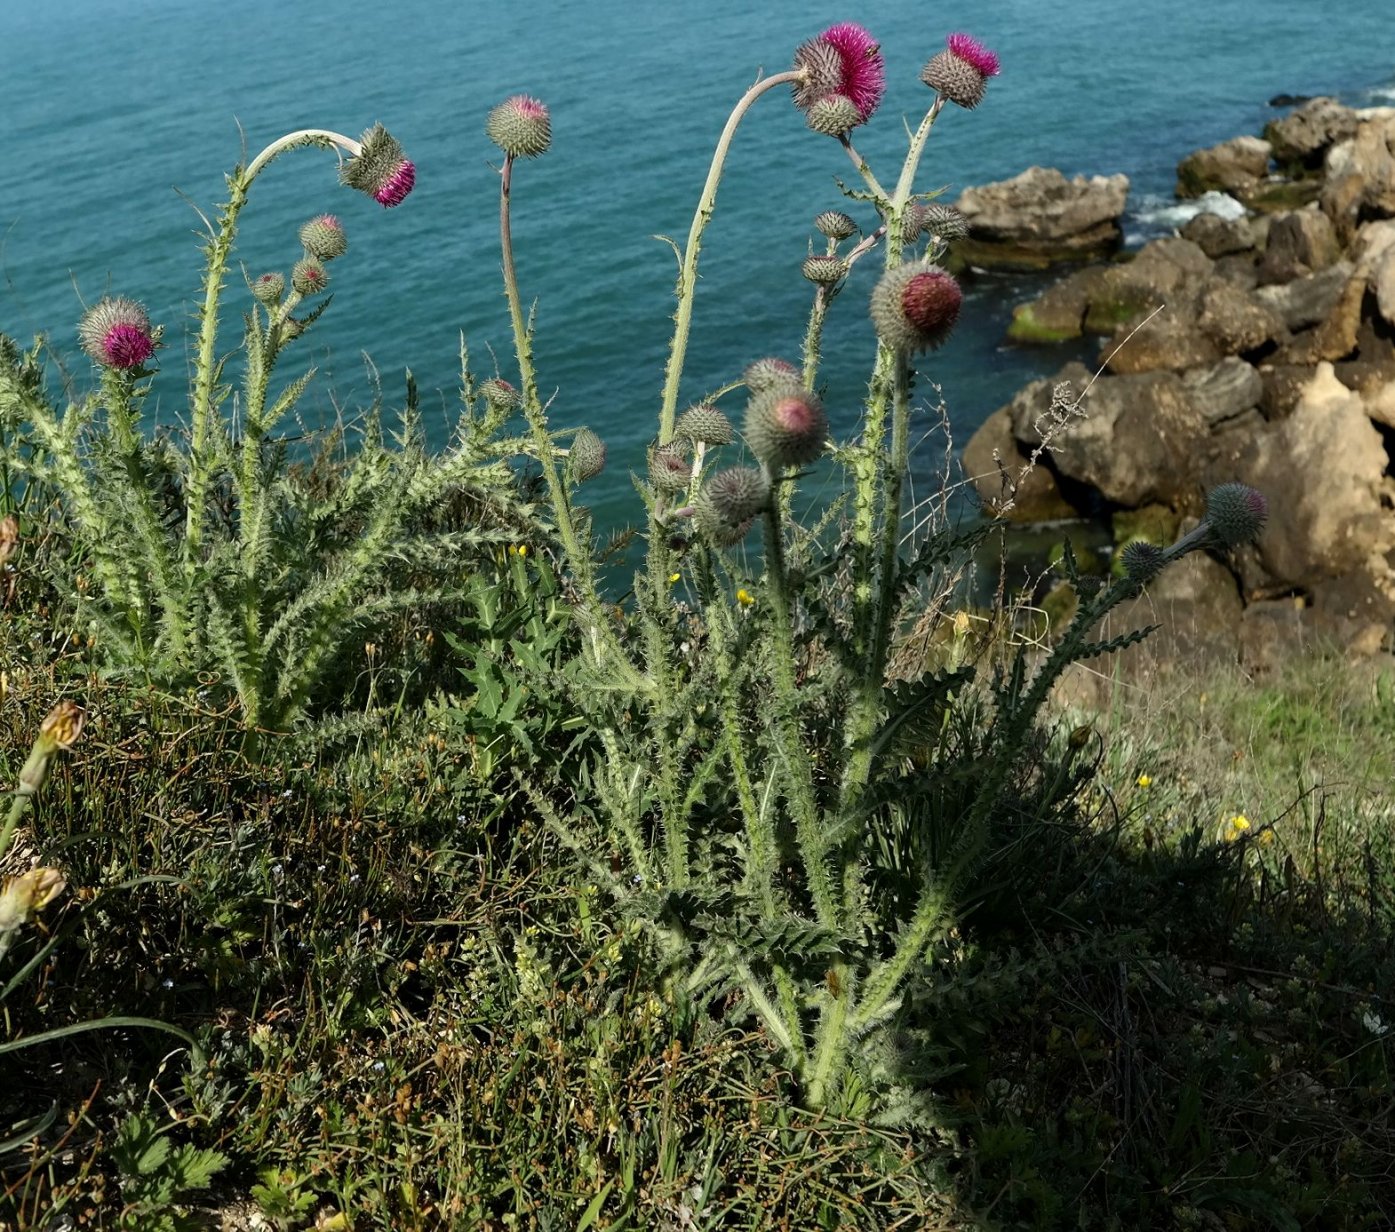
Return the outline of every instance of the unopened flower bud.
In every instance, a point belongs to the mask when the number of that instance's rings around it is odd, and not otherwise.
[[[814,394],[801,388],[777,388],[753,398],[748,407],[745,425],[745,436],[754,455],[772,469],[809,463],[821,456],[827,437],[827,418],[820,401]]]
[[[78,327],[78,335],[82,348],[95,362],[103,366],[123,370],[138,367],[153,355],[155,346],[148,315],[142,305],[132,300],[118,297],[105,297],[83,315]]]
[[[743,378],[748,389],[753,395],[762,393],[777,387],[799,387],[802,383],[802,375],[799,369],[787,361],[772,356],[753,361],[745,370]]]
[[[313,258],[307,257],[297,262],[292,270],[291,283],[294,291],[303,296],[315,295],[324,290],[328,282],[328,274],[323,264]]]
[[[479,387],[479,391],[491,409],[500,412],[509,412],[518,409],[522,403],[521,395],[515,386],[501,378],[492,378],[483,382]]]
[[[838,241],[849,238],[858,232],[857,225],[853,218],[844,212],[831,210],[820,213],[814,220],[814,227],[826,237]]]
[[[402,147],[381,124],[376,124],[360,138],[358,152],[344,163],[340,173],[341,183],[368,194],[386,208],[400,204],[413,189],[415,182],[415,168],[413,163],[405,158]]]
[[[649,481],[655,492],[661,494],[675,494],[686,490],[690,481],[691,467],[680,448],[672,442],[666,445],[656,445],[650,450],[648,467]]]
[[[921,231],[935,235],[939,239],[947,243],[955,242],[966,237],[969,231],[967,219],[956,207],[934,203],[923,206],[924,212],[921,218]]]
[[[770,497],[769,481],[760,469],[752,467],[738,467],[720,471],[711,476],[699,494],[694,507],[694,521],[700,531],[720,546],[730,546],[746,536],[755,517],[766,508]]]
[[[284,293],[285,283],[284,276],[278,272],[269,272],[261,275],[253,282],[251,287],[254,297],[266,307],[271,308],[278,306]]]
[[[962,301],[962,291],[954,278],[938,266],[924,261],[903,264],[885,274],[872,293],[871,315],[881,341],[894,350],[911,353],[939,346],[949,335],[957,321]]]
[[[599,475],[604,469],[606,458],[606,446],[599,436],[588,428],[582,427],[575,434],[568,455],[569,470],[573,482],[580,483]]]
[[[1000,66],[998,56],[967,34],[955,33],[947,38],[947,50],[937,54],[925,66],[920,75],[922,82],[950,101],[966,109],[974,109],[983,99],[988,78],[999,74]]]
[[[548,109],[542,102],[526,95],[515,95],[493,108],[486,121],[486,135],[509,157],[536,157],[547,151],[551,142],[550,117]]]
[[[845,260],[836,256],[822,255],[812,255],[804,259],[801,269],[803,276],[817,285],[824,286],[834,284],[846,277],[849,267]]]
[[[1150,542],[1141,539],[1129,542],[1120,550],[1120,564],[1125,575],[1140,585],[1146,584],[1158,575],[1165,566],[1167,559],[1164,549]]]
[[[712,445],[728,445],[735,438],[731,423],[722,411],[712,405],[698,405],[689,408],[680,415],[676,424],[675,433],[692,441]]]
[[[1263,494],[1243,483],[1231,482],[1213,488],[1207,498],[1206,520],[1219,543],[1227,547],[1235,547],[1253,541],[1262,530],[1268,517],[1267,501]]]
[[[64,700],[55,705],[40,725],[39,734],[20,772],[16,794],[31,796],[37,794],[47,780],[51,765],[58,752],[72,748],[80,735],[85,721],[85,712],[70,701]]]
[[[820,99],[810,106],[805,113],[806,125],[810,130],[827,136],[840,137],[862,122],[859,110],[851,100],[841,95],[833,94]]]
[[[302,225],[299,234],[301,242],[309,256],[320,261],[331,261],[343,255],[347,248],[347,240],[341,223],[335,216],[326,214],[313,219]]]

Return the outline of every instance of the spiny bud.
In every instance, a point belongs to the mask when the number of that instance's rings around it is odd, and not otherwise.
[[[735,438],[731,423],[723,412],[714,406],[704,404],[690,407],[679,416],[675,429],[676,435],[709,445],[728,445]]]
[[[356,153],[345,162],[339,175],[342,183],[367,194],[386,208],[399,205],[413,189],[415,181],[415,166],[405,157],[401,146],[379,122],[362,135]]]
[[[540,101],[525,95],[515,95],[493,108],[486,121],[486,135],[509,157],[536,157],[546,152],[551,142],[550,119],[548,108]]]
[[[575,433],[568,456],[568,464],[571,478],[574,483],[584,482],[600,474],[604,469],[606,458],[606,446],[599,436],[588,428],[582,427]]]
[[[820,401],[814,394],[801,388],[774,388],[753,398],[748,407],[745,425],[745,436],[754,455],[772,469],[813,462],[822,454],[827,437],[827,418]]]
[[[901,229],[902,244],[914,244],[925,229],[924,223],[928,212],[928,207],[918,202],[908,202],[902,214]]]
[[[692,468],[675,441],[665,445],[657,445],[651,448],[649,455],[648,471],[650,483],[656,494],[674,494],[687,490]]]
[[[300,295],[305,296],[316,294],[324,290],[328,282],[328,274],[323,264],[313,258],[307,257],[297,262],[292,270],[291,281],[294,291]]]
[[[844,212],[831,210],[820,213],[814,220],[814,227],[826,237],[838,241],[849,238],[858,232],[857,225],[853,218]]]
[[[347,240],[341,223],[335,216],[326,214],[310,220],[300,227],[299,238],[309,256],[320,261],[330,261],[343,255],[347,249]]]
[[[988,78],[999,74],[1000,68],[998,56],[967,34],[955,33],[947,38],[947,50],[937,54],[925,66],[920,75],[922,82],[950,101],[966,109],[974,109],[983,99]]]
[[[78,326],[78,335],[82,348],[95,362],[103,366],[123,370],[138,367],[153,355],[155,346],[148,315],[142,305],[135,301],[119,297],[105,297],[83,315]]]
[[[522,400],[519,391],[507,381],[500,378],[492,378],[483,382],[479,387],[479,392],[484,398],[490,409],[499,412],[510,412],[520,408]]]
[[[962,292],[954,278],[938,266],[924,261],[903,264],[884,275],[872,294],[871,315],[881,341],[894,350],[910,353],[939,346],[948,336],[957,320],[962,302]]]
[[[921,224],[922,231],[935,235],[939,239],[948,243],[963,239],[968,235],[969,227],[965,217],[956,207],[932,203],[925,206]]]
[[[1167,559],[1165,551],[1157,545],[1145,540],[1139,539],[1128,542],[1120,551],[1120,564],[1125,575],[1142,586],[1150,581],[1160,573],[1166,564]]]
[[[848,271],[848,263],[843,259],[835,256],[823,255],[811,255],[804,260],[801,270],[804,277],[817,285],[824,286],[836,283],[845,277]]]
[[[855,104],[845,96],[832,94],[818,100],[806,110],[806,126],[813,131],[829,136],[840,137],[862,122],[861,114]]]
[[[743,375],[744,382],[752,394],[759,394],[775,388],[788,386],[799,387],[802,382],[802,375],[794,365],[785,360],[773,357],[767,357],[755,361],[747,366]]]
[[[1268,517],[1267,501],[1263,494],[1243,483],[1231,482],[1213,488],[1207,498],[1206,518],[1216,539],[1224,546],[1235,547],[1252,541],[1259,535]]]
[[[278,272],[269,272],[261,275],[251,283],[251,289],[255,298],[266,307],[271,308],[279,305],[284,294],[285,282],[284,276]]]
[[[699,531],[721,546],[730,546],[745,537],[756,515],[766,508],[770,495],[769,482],[760,469],[751,467],[738,467],[720,471],[711,476],[699,494],[694,506],[694,519]]]

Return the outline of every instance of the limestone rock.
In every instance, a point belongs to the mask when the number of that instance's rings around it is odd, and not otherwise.
[[[1256,369],[1237,357],[1227,357],[1213,367],[1195,369],[1183,374],[1182,380],[1207,424],[1213,431],[1220,425],[1259,405],[1263,392],[1263,383]]]
[[[1257,187],[1267,174],[1271,153],[1270,143],[1254,136],[1242,136],[1190,154],[1179,163],[1176,195],[1181,198],[1195,198],[1210,190],[1218,190],[1238,195],[1242,198]]]
[[[1076,516],[1076,511],[1061,494],[1055,477],[1044,457],[1029,469],[1028,451],[1022,447],[1013,435],[1013,411],[1009,405],[994,412],[973,435],[964,449],[963,468],[987,510],[992,514],[1004,513],[1011,521],[1036,522]],[[1044,411],[1050,404],[1050,382],[1038,381],[1031,384],[1017,396],[1029,402],[1040,399]]]
[[[1316,367],[1312,365],[1278,364],[1261,364],[1258,370],[1262,385],[1259,407],[1265,418],[1272,421],[1285,418],[1290,415],[1298,402],[1304,387],[1312,380],[1316,373]]]
[[[1222,358],[1224,351],[1201,327],[1194,313],[1185,307],[1179,312],[1166,310],[1137,327],[1122,326],[1101,348],[1100,361],[1111,373],[1122,376],[1161,371],[1181,371],[1214,364]]]
[[[1395,217],[1395,108],[1380,108],[1358,113],[1359,121],[1354,135],[1331,146],[1325,160],[1324,173],[1325,181],[1321,197],[1322,208],[1331,218],[1342,241],[1350,240],[1362,219]]]
[[[1128,262],[1110,267],[1092,293],[1084,325],[1087,332],[1108,335],[1120,326],[1133,323],[1159,306],[1168,305],[1178,312],[1196,296],[1214,269],[1214,263],[1194,242],[1179,238],[1163,238],[1147,244]]]
[[[1300,278],[1286,284],[1262,287],[1255,295],[1258,300],[1275,311],[1287,329],[1295,331],[1311,327],[1326,319],[1332,312],[1355,271],[1354,265],[1346,261],[1340,261],[1322,272]]]
[[[1085,318],[1092,299],[1101,297],[1107,279],[1108,269],[1100,266],[1090,266],[1072,273],[1049,288],[1035,300],[1016,306],[1007,333],[1012,340],[1024,343],[1053,343],[1082,336]]]
[[[968,263],[983,266],[1014,268],[1043,268],[1057,261],[1082,260],[1112,252],[1121,242],[1120,218],[1126,202],[1129,182],[1125,175],[1066,178],[1059,170],[1033,167],[1008,180],[966,189],[956,204],[969,223],[970,235],[956,246]]]
[[[1275,310],[1252,294],[1228,282],[1213,280],[1200,294],[1198,325],[1225,355],[1234,355],[1255,350],[1286,333],[1283,321]]]
[[[1180,230],[1181,237],[1197,244],[1207,256],[1213,258],[1254,250],[1266,242],[1269,223],[1268,217],[1247,216],[1231,219],[1207,212],[1194,216]]]
[[[1314,169],[1320,168],[1326,149],[1335,142],[1347,139],[1355,133],[1358,121],[1356,112],[1329,97],[1318,97],[1309,100],[1281,119],[1269,122],[1264,129],[1264,138],[1271,143],[1273,159],[1281,165]]]
[[[1339,259],[1340,249],[1332,221],[1318,209],[1311,208],[1274,214],[1269,230],[1263,259],[1259,265],[1258,280],[1264,285],[1288,282],[1329,267]]]

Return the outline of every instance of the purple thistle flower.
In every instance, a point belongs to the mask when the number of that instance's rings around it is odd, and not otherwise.
[[[988,78],[999,74],[1000,68],[999,57],[968,34],[956,33],[948,37],[946,50],[935,55],[925,66],[920,75],[922,82],[950,101],[966,109],[974,109],[983,99]]]
[[[415,165],[405,157],[401,146],[381,124],[376,124],[357,142],[358,149],[342,166],[340,176],[342,183],[366,193],[387,209],[400,204],[413,189],[415,182]]]
[[[125,298],[105,297],[83,315],[78,328],[79,341],[84,351],[97,363],[103,366],[123,370],[138,367],[153,355],[155,348],[148,316],[141,304]]]
[[[879,44],[864,28],[854,23],[841,23],[830,27],[815,38],[801,45],[796,52],[793,66],[805,75],[794,87],[794,100],[797,107],[806,112],[817,103],[833,95],[848,100],[856,108],[860,123],[865,123],[880,103],[885,91],[885,70]]]
[[[960,32],[948,36],[947,45],[950,52],[973,67],[984,77],[998,76],[1000,72],[999,56],[970,35]]]

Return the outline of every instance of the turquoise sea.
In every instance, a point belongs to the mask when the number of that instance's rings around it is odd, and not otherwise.
[[[648,3],[334,0],[313,6],[276,0],[191,4],[183,0],[0,0],[0,106],[7,170],[0,182],[0,329],[22,339],[42,329],[70,356],[73,379],[87,380],[73,328],[82,306],[108,291],[141,299],[167,331],[156,415],[177,422],[187,364],[186,330],[199,288],[199,210],[213,214],[227,168],[287,131],[313,125],[356,135],[381,119],[418,165],[417,191],[391,212],[337,185],[333,156],[308,149],[282,158],[254,186],[237,255],[250,275],[291,265],[299,222],[326,210],[344,219],[351,250],[332,270],[336,300],[298,358],[320,367],[311,414],[351,413],[372,395],[368,355],[393,406],[406,368],[414,370],[433,429],[443,436],[455,404],[458,336],[464,330],[477,366],[488,371],[491,346],[508,376],[509,331],[499,278],[496,159],[481,127],[491,105],[520,90],[544,99],[553,113],[553,150],[515,175],[515,231],[524,296],[538,300],[537,355],[558,425],[590,424],[609,441],[612,466],[588,495],[603,526],[631,520],[638,509],[627,476],[654,430],[672,307],[674,257],[655,235],[685,236],[713,146],[730,107],[757,75],[786,69],[796,45],[836,21],[859,21],[881,40],[888,67],[888,98],[857,144],[885,180],[894,179],[905,137],[929,101],[916,73],[952,30],[966,30],[1000,53],[1004,68],[976,113],[948,108],[930,144],[918,186],[958,189],[1038,165],[1131,176],[1130,242],[1165,232],[1180,219],[1170,199],[1175,162],[1193,148],[1262,128],[1271,95],[1331,93],[1359,106],[1395,101],[1395,29],[1388,0],[1163,0],[1137,5],[1098,0],[996,0],[830,5],[789,0]],[[685,398],[721,385],[758,354],[796,355],[810,297],[798,271],[817,211],[843,206],[835,180],[855,177],[837,143],[808,132],[782,90],[759,103],[739,133],[706,243]],[[1066,353],[1013,350],[1000,343],[1012,304],[1035,293],[1038,278],[971,276],[959,331],[928,369],[943,389],[958,443],[1024,381],[1064,363]],[[851,433],[873,343],[865,308],[875,263],[865,262],[833,309],[825,353],[834,433]],[[246,290],[230,288],[224,342],[235,343]],[[940,448],[928,446],[923,475],[932,474]]]

